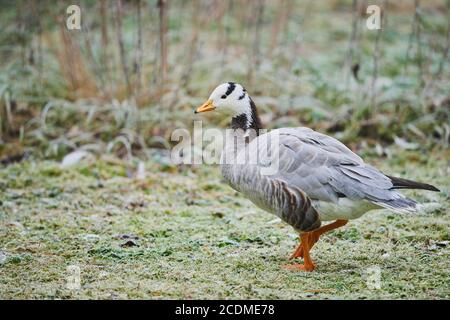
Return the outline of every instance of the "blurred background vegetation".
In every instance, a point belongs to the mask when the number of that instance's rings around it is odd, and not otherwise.
[[[354,149],[380,156],[389,156],[389,145],[418,152],[448,152],[450,101],[450,0],[417,1],[307,0],[226,0],[158,0],[76,1],[81,8],[81,30],[68,30],[66,9],[74,1],[22,1],[0,1],[0,159],[4,165],[27,157],[59,159],[79,149],[99,156],[107,154],[130,161],[151,158],[152,151],[170,148],[170,134],[174,128],[192,128],[193,108],[207,98],[211,90],[220,83],[228,81],[240,82],[246,87],[259,107],[263,122],[269,128],[285,126],[307,126],[333,135]],[[376,4],[383,8],[382,30],[367,30],[368,4]],[[206,116],[206,125],[225,125],[228,120]]]

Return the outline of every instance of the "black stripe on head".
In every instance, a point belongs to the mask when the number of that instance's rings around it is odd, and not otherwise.
[[[228,82],[229,85],[225,94],[227,96],[229,96],[234,90],[236,86],[235,83],[232,82]]]
[[[246,94],[245,90],[242,95],[238,97],[238,100],[242,100],[245,96]]]

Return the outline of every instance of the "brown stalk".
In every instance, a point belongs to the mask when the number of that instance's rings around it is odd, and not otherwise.
[[[381,28],[376,31],[377,32],[375,40],[374,48],[373,61],[373,70],[371,86],[371,113],[375,112],[377,105],[376,97],[377,95],[377,91],[376,84],[378,76],[378,70],[380,55],[380,46],[382,31],[385,26],[384,22],[385,16],[386,2],[385,0],[382,8],[381,17]]]
[[[276,19],[272,26],[271,37],[268,52],[268,56],[271,57],[275,48],[278,44],[279,38],[280,33],[285,30],[289,15],[289,13],[292,8],[292,0],[282,0],[278,12]]]
[[[116,5],[116,31],[119,49],[121,63],[122,69],[125,79],[127,90],[128,95],[132,94],[131,93],[131,86],[129,76],[129,72],[127,63],[127,59],[125,50],[123,34],[122,26],[123,12],[122,0],[117,0]]]
[[[69,32],[66,27],[64,19],[59,19],[60,36],[62,47],[58,44],[50,43],[53,48],[62,72],[62,73],[68,84],[70,92],[70,98],[74,99],[77,97],[92,97],[96,92],[96,88],[88,71],[82,56],[78,41],[73,41],[74,34]],[[74,92],[77,96],[73,96]]]
[[[349,71],[352,67],[354,65],[354,61],[355,51],[357,47],[358,28],[359,24],[358,23],[359,19],[358,8],[358,0],[352,0],[352,26],[351,35],[349,41],[348,48],[345,60],[344,67],[345,68],[344,72],[345,82],[348,88],[350,78],[349,75]]]
[[[253,83],[254,71],[259,69],[261,62],[260,41],[261,43],[261,29],[262,27],[265,4],[264,0],[258,0],[256,4],[256,14],[254,28],[254,38],[253,43],[252,50],[250,54],[250,60],[248,74],[248,81],[250,85]]]
[[[100,0],[100,12],[101,34],[101,42],[102,46],[101,53],[101,61],[103,73],[105,74],[105,78],[109,83],[109,93],[112,92],[111,84],[112,80],[111,79],[111,72],[109,62],[109,55],[108,51],[109,45],[108,22],[108,8],[106,0]]]
[[[35,1],[31,1],[31,9],[32,7],[33,18],[36,24],[37,36],[37,65],[38,73],[40,81],[42,81],[43,60],[42,39],[42,25],[40,19],[40,11]]]
[[[421,34],[421,27],[420,4],[420,0],[415,0],[414,5],[415,3],[415,10],[414,17],[412,23],[411,29],[412,29],[409,39],[406,55],[405,71],[407,69],[410,53],[413,47],[413,40],[416,40],[417,51],[416,52],[417,65],[419,72],[419,77],[423,85],[423,74],[422,65],[423,59],[422,55]]]
[[[202,19],[202,16],[198,14],[200,11],[200,0],[193,0],[192,11],[192,34],[189,41],[187,59],[183,64],[185,66],[180,79],[180,85],[176,87],[173,94],[169,105],[174,106],[178,99],[180,89],[188,87],[190,78],[192,74],[192,70],[194,63],[196,57],[198,53],[198,36],[201,24],[205,25],[210,22],[211,16],[210,14],[208,19]]]
[[[141,80],[142,72],[143,46],[142,37],[142,21],[141,4],[141,0],[137,0],[136,6],[137,24],[137,43],[135,61],[136,83],[136,94],[139,95],[141,90],[142,82]]]
[[[219,32],[219,50],[221,53],[221,64],[220,62],[221,75],[222,77],[225,68],[227,59],[229,42],[230,34],[230,28],[229,23],[226,23],[231,16],[226,13],[233,10],[233,0],[228,1],[223,1],[224,5],[223,8],[223,12],[220,17]]]
[[[164,85],[166,80],[168,65],[168,47],[166,38],[167,30],[167,8],[168,0],[158,0],[157,4],[159,11],[159,34],[160,56],[160,75],[161,93],[163,93],[164,89]]]
[[[94,56],[94,55],[91,42],[89,29],[88,25],[89,24],[85,22],[82,27],[82,31],[84,39],[84,45],[86,49],[86,53],[88,61],[89,65],[90,63],[91,70],[93,70],[93,77],[97,76],[101,83],[100,88],[102,92],[102,93],[105,97],[107,95],[104,78],[100,68],[98,68],[98,65]]]
[[[439,63],[438,69],[435,76],[436,79],[440,79],[442,74],[443,68],[444,70],[444,65],[447,60],[448,63],[448,59],[450,48],[450,22],[449,22],[447,27],[446,36],[446,44],[445,49],[444,49],[442,58]]]
[[[188,85],[192,71],[193,64],[198,51],[198,30],[200,30],[201,24],[205,25],[210,21],[199,21],[202,20],[197,13],[200,12],[200,0],[194,0],[193,3],[192,19],[193,27],[192,31],[187,59],[185,66],[186,66],[183,72],[181,79],[181,87],[184,87]]]

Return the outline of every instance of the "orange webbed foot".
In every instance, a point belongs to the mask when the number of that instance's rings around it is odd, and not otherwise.
[[[287,265],[283,266],[284,269],[293,270],[312,271],[316,268],[310,256],[310,250],[319,239],[322,234],[326,232],[337,228],[343,226],[347,224],[348,220],[337,220],[334,222],[329,224],[312,231],[300,233],[300,243],[293,254],[290,256],[290,260],[297,258],[304,258],[304,264],[297,264]]]
[[[315,269],[315,265],[313,264],[290,264],[288,265],[283,265],[282,268],[287,270],[296,271],[305,271],[310,272],[314,270]]]

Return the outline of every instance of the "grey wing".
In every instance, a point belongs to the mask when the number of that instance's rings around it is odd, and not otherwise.
[[[336,203],[341,196],[356,200],[366,199],[375,203],[387,203],[399,199],[405,199],[402,195],[390,189],[394,186],[390,179],[374,167],[364,163],[362,159],[336,139],[314,131],[308,128],[284,128],[278,130],[274,130],[258,139],[260,145],[265,146],[263,139],[274,139],[274,135],[278,134],[279,153],[278,170],[275,174],[276,178],[286,181],[288,185],[298,187],[311,198]],[[265,156],[263,148],[259,148],[258,152],[263,160]]]

